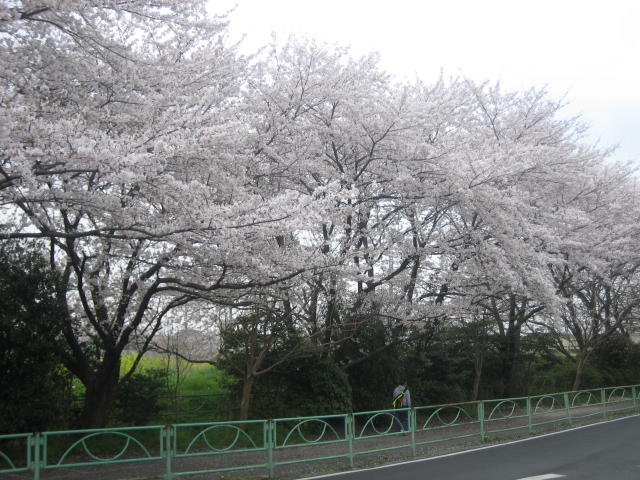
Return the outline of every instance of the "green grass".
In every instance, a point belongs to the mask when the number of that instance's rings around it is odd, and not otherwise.
[[[209,394],[226,393],[224,389],[220,386],[224,375],[217,367],[207,364],[191,364],[186,367],[182,374],[182,384],[180,388],[180,395],[188,395]],[[167,362],[165,357],[157,355],[148,355],[143,357],[136,371],[142,373],[151,370],[167,370],[170,382],[176,382],[175,370],[171,366],[167,367]],[[121,374],[128,372],[132,365],[135,359],[135,354],[130,354],[122,356]]]
[[[185,379],[181,389],[181,394],[184,395],[207,394],[214,394],[227,393],[221,386],[222,380],[224,375],[215,366],[207,365],[191,371]]]
[[[181,415],[177,417],[163,417],[177,423],[192,423],[218,421],[227,419],[228,402],[227,391],[222,387],[224,374],[215,367],[210,365],[199,365],[186,375],[180,389],[180,407]]]
[[[180,390],[180,395],[216,394],[221,393],[226,393],[224,389],[220,386],[224,375],[217,367],[207,364],[192,364],[187,366],[183,376],[184,376]],[[175,382],[176,380],[175,370],[167,366],[167,362],[166,357],[159,355],[146,355],[141,360],[137,368],[137,372],[143,372],[151,370],[167,370],[169,374],[169,380]],[[121,374],[128,372],[136,358],[136,354],[127,354],[122,357],[121,370]]]

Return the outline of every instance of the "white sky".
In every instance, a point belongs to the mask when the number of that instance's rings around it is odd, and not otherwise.
[[[354,56],[375,51],[381,52],[381,66],[398,77],[419,77],[428,83],[435,82],[442,68],[446,77],[461,73],[475,80],[500,80],[506,88],[525,89],[547,85],[552,95],[559,98],[566,94],[571,105],[565,110],[567,116],[579,113],[591,124],[591,140],[603,146],[620,145],[615,157],[622,159],[632,158],[640,163],[640,0],[535,0],[528,2],[520,0],[398,0],[394,2],[370,0],[210,0],[212,12],[222,13],[237,4],[237,8],[230,16],[230,30],[233,40],[245,35],[244,50],[251,52],[268,43],[274,30],[282,41],[291,33],[302,34],[321,40],[351,46]]]

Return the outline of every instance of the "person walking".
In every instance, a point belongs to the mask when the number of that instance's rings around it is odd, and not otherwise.
[[[407,381],[403,379],[393,392],[393,406],[395,410],[394,414],[396,418],[396,432],[406,432],[409,430],[408,423],[409,410],[411,406],[411,399]]]

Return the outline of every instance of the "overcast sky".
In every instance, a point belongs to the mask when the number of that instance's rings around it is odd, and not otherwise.
[[[536,0],[528,2],[517,0],[399,0],[387,2],[371,0],[210,0],[214,12],[221,13],[237,5],[230,17],[232,38],[237,39],[245,34],[244,47],[249,53],[268,43],[274,30],[282,41],[291,33],[302,34],[321,40],[350,46],[355,55],[380,51],[382,67],[399,77],[419,77],[428,83],[435,82],[442,68],[446,77],[461,73],[475,80],[500,80],[506,88],[526,89],[546,85],[553,96],[560,98],[565,95],[570,104],[566,111],[567,116],[579,113],[591,124],[591,142],[598,140],[602,146],[621,145],[615,156],[622,159],[632,158],[640,163],[640,0]]]

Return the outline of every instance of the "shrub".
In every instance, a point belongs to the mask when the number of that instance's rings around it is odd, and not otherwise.
[[[359,328],[352,340],[348,341],[341,347],[344,351],[344,364],[354,363],[346,370],[352,390],[353,409],[358,412],[379,410],[391,408],[391,399],[393,390],[401,379],[407,378],[406,365],[406,356],[400,345],[384,349],[385,344],[393,337],[393,329],[389,326],[378,320],[368,322]],[[378,353],[363,360],[361,358],[377,351]],[[410,384],[412,395],[414,390]]]
[[[46,267],[46,263],[34,247],[24,247],[18,244],[6,243],[0,247],[0,319],[0,432],[4,434],[41,431],[60,426],[70,408],[70,389],[69,374],[62,365],[60,344],[61,326],[66,313],[56,293],[58,276]]]
[[[161,370],[150,370],[133,374],[129,379],[120,385],[115,405],[113,416],[116,423],[120,425],[133,426],[139,426],[146,425],[157,419],[163,411],[164,407],[160,398],[164,393],[164,387],[166,384],[166,373]]]
[[[569,391],[573,386],[577,371],[577,363],[570,362],[558,365],[553,368],[550,373],[552,376],[556,378],[556,383],[562,391]],[[584,368],[581,379],[580,388],[582,390],[601,388],[605,386],[605,380],[602,373],[596,369],[593,365],[587,364]]]
[[[352,409],[351,398],[351,388],[346,374],[330,359],[323,357],[320,351],[306,351],[293,356],[289,361],[277,367],[270,373],[261,378],[255,386],[252,398],[252,416],[256,418],[264,418],[310,416],[316,416],[347,413]],[[260,394],[261,391],[273,392],[269,395]]]

